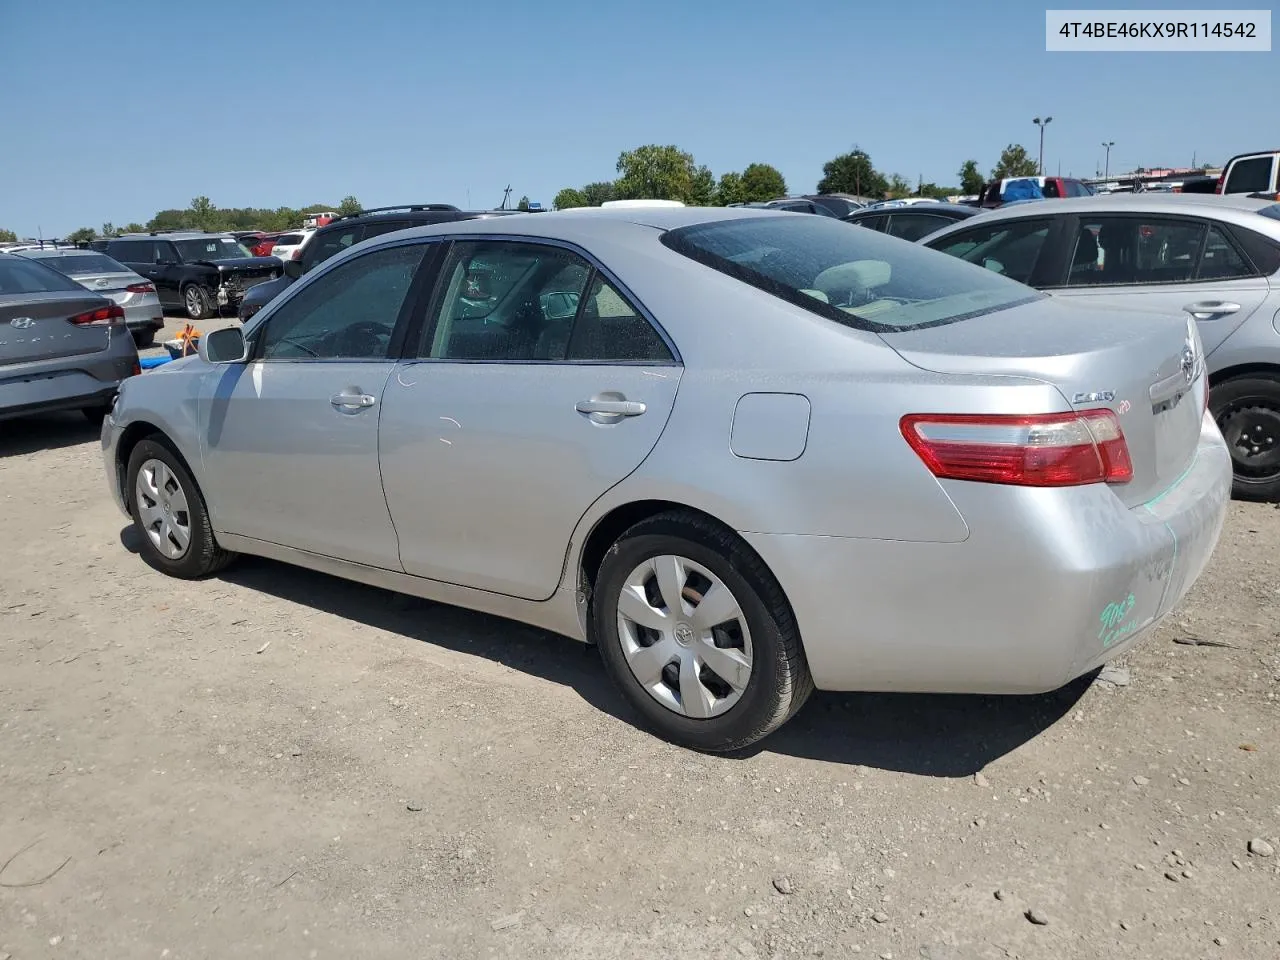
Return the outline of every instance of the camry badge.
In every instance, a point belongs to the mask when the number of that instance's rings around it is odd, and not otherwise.
[[[1111,390],[1104,391],[1084,392],[1079,392],[1074,394],[1071,401],[1073,405],[1079,404],[1096,403],[1108,403],[1114,400],[1115,396],[1115,392]]]

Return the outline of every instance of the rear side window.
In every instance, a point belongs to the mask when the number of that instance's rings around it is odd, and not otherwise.
[[[306,247],[305,269],[310,269],[359,242],[364,238],[364,227],[360,225],[351,225],[344,228],[332,230],[316,234],[313,239]]]
[[[929,244],[933,248],[1022,283],[1030,283],[1034,274],[1047,239],[1051,224],[1048,220],[997,221],[951,235],[935,244]]]
[[[107,254],[117,261],[139,263],[155,263],[155,243],[151,241],[133,240],[135,241],[117,241],[110,244],[107,249]]]
[[[67,291],[84,292],[81,286],[57,271],[38,262],[18,256],[0,256],[0,296],[5,295]]]
[[[1252,157],[1236,161],[1232,166],[1224,187],[1224,193],[1241,193],[1264,192],[1271,190],[1271,173],[1274,160],[1272,155]]]
[[[856,225],[868,228],[877,231],[883,232],[887,224],[889,219],[887,215],[870,216],[862,217],[850,222]]]
[[[877,332],[892,332],[953,322],[1038,299],[1042,295],[991,272],[983,272],[919,246],[903,243],[869,230],[850,230],[848,225],[826,217],[771,218],[758,217],[717,221],[680,228],[663,234],[662,242],[674,251],[790,303],[853,328]]]
[[[913,242],[947,225],[950,221],[943,217],[931,214],[915,213],[897,213],[892,216],[887,232],[892,236]]]
[[[1103,217],[1082,223],[1076,237],[1069,281],[1070,286],[1172,284],[1253,277],[1256,271],[1218,226],[1190,220],[1164,220],[1146,221],[1138,217]]]

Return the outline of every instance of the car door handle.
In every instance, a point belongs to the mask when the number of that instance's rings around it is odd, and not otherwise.
[[[1182,309],[1194,317],[1199,318],[1220,315],[1232,314],[1239,311],[1242,307],[1239,303],[1224,301],[1203,301],[1185,305]]]
[[[622,399],[610,400],[592,400],[580,401],[576,404],[575,408],[579,413],[612,417],[630,417],[642,415],[647,410],[646,403]]]
[[[376,402],[376,397],[365,394],[342,393],[332,396],[329,403],[337,408],[365,408],[372,407]]]

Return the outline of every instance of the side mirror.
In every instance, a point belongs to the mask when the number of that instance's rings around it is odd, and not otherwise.
[[[198,352],[200,358],[206,362],[216,364],[228,364],[244,362],[247,358],[247,348],[242,330],[238,327],[230,327],[203,334],[199,339]]]
[[[301,262],[296,260],[291,259],[284,262],[283,270],[285,275],[294,280],[299,279],[303,274],[303,270]]]

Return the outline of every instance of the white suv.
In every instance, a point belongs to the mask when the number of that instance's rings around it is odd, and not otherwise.
[[[1215,192],[1224,195],[1232,194],[1261,195],[1267,199],[1280,200],[1280,149],[1238,155],[1230,159],[1224,167]]]
[[[304,248],[316,232],[316,228],[304,228],[280,236],[271,250],[271,255],[284,261],[300,259]]]

